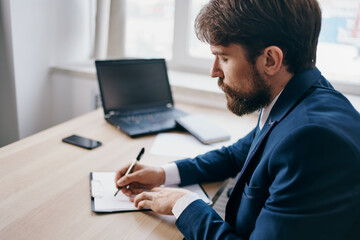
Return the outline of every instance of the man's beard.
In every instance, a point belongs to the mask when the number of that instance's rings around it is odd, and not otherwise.
[[[231,89],[228,85],[225,85],[222,78],[218,78],[218,83],[219,87],[223,90],[226,96],[227,100],[227,106],[230,111],[239,116],[245,115],[261,109],[270,103],[271,99],[270,87],[266,83],[263,78],[262,79],[258,72],[253,66],[252,77],[251,75],[252,80],[253,88],[251,92],[245,93],[238,90]]]

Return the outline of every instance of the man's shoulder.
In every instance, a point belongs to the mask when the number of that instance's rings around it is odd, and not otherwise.
[[[296,124],[319,124],[323,126],[327,126],[337,128],[342,125],[353,125],[354,130],[359,129],[360,131],[360,114],[352,105],[348,99],[342,94],[331,87],[320,84],[315,84],[308,92],[289,113],[287,117]]]
[[[296,132],[295,136],[299,139],[302,137],[304,141],[311,141],[315,135],[325,141],[331,136],[339,139],[344,139],[353,144],[360,141],[360,114],[342,94],[330,87],[322,86],[315,86],[299,101],[277,125],[273,130],[269,137],[269,140],[277,142],[281,142]]]

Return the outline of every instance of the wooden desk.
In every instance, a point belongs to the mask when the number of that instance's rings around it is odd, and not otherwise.
[[[141,147],[145,147],[147,151],[142,159],[143,163],[158,165],[175,160],[173,157],[156,156],[149,153],[155,136],[149,136],[131,139],[104,121],[102,109],[100,109],[56,126],[4,147],[0,149],[0,233],[1,239],[134,239],[182,239],[182,234],[176,229],[174,216],[163,216],[148,212],[123,213],[115,214],[96,214],[91,211],[91,206],[89,188],[89,172],[94,171],[115,171],[124,163],[133,159]],[[177,107],[190,113],[206,114],[236,137],[243,137],[256,123],[257,117],[252,115],[239,118],[225,110],[215,109],[178,104]],[[99,140],[104,144],[100,147],[90,151],[62,143],[61,139],[72,134],[76,134]],[[220,183],[204,184],[205,191],[212,197],[219,187]]]

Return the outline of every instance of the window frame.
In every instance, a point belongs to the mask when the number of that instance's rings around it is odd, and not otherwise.
[[[173,53],[173,58],[169,62],[169,66],[174,69],[184,71],[207,74],[209,72],[212,65],[212,61],[208,59],[204,58],[200,58],[191,56],[189,52],[189,47],[190,33],[189,28],[191,15],[190,17],[191,0],[175,0],[175,17],[174,26]]]

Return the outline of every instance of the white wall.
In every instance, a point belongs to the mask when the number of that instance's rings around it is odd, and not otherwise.
[[[90,10],[92,2],[91,0],[10,0],[10,6],[13,48],[13,54],[15,78],[17,108],[19,123],[19,132],[20,138],[26,137],[51,126],[52,120],[52,98],[51,94],[52,86],[49,77],[49,70],[51,66],[60,64],[85,61],[91,56],[91,36],[92,32],[90,24],[91,14]]]
[[[101,102],[95,70],[90,72],[86,71],[81,72],[79,71],[68,71],[57,68],[52,71],[51,76],[52,86],[53,90],[52,99],[53,106],[52,113],[52,124],[55,125],[91,111],[101,106]],[[79,67],[80,71],[81,67]]]

